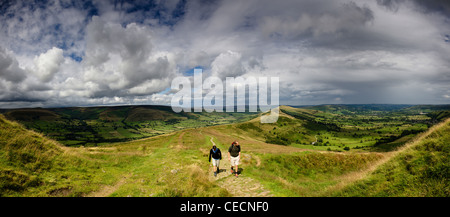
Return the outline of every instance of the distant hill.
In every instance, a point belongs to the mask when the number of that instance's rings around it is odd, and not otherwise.
[[[422,113],[436,111],[450,110],[450,105],[421,105],[399,104],[329,104],[327,105],[321,105],[299,106],[290,106],[293,107],[307,109],[317,110],[325,112],[346,114],[347,113],[367,113],[380,111],[385,112],[394,112],[417,113]]]
[[[364,148],[380,144],[377,148],[385,149],[385,143],[393,143],[390,148],[403,144],[410,138],[405,136],[415,134],[450,116],[450,105],[401,105],[379,104],[356,104],[354,105],[324,105],[293,107],[289,106],[280,106],[282,117],[273,129],[264,131],[264,139],[268,142],[286,145],[331,145],[324,149],[339,150],[346,148]],[[5,109],[1,110],[7,119],[20,122],[27,128],[42,133],[66,146],[97,146],[145,138],[165,134],[183,129],[235,123],[243,123],[256,117],[260,113],[240,112],[229,113],[187,112],[174,113],[170,106],[144,105],[137,106],[111,106],[89,107],[45,108]],[[241,128],[258,128],[248,123],[241,126]],[[339,139],[328,139],[326,138],[339,137]]]
[[[240,112],[231,113],[185,112],[175,113],[170,106],[145,105],[137,106],[120,106],[86,107],[45,108],[4,109],[0,110],[7,119],[17,121],[23,124],[26,128],[41,132],[67,146],[95,146],[144,138],[163,134],[182,129],[215,125],[246,121],[256,117],[258,113]]]

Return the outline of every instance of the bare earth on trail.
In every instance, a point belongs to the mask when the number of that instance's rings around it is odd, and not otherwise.
[[[94,192],[89,193],[91,194],[86,195],[86,197],[106,197],[110,195],[116,191],[119,187],[126,183],[126,181],[131,175],[132,174],[127,174],[127,175],[122,177],[117,183],[111,186],[105,186],[99,190]]]
[[[269,197],[273,196],[270,191],[266,190],[259,182],[249,177],[245,177],[245,175],[241,175],[238,177],[232,176],[229,170],[223,173],[230,174],[225,178],[218,181],[218,185],[223,187],[235,197]]]
[[[219,186],[226,189],[231,194],[236,197],[269,197],[273,196],[270,192],[263,187],[258,181],[246,176],[242,172],[237,178],[231,172],[231,167],[230,162],[228,159],[226,150],[222,152],[222,159],[220,162],[220,172],[215,177],[213,171],[212,164],[209,174],[209,178],[211,182],[216,181]],[[250,157],[249,155],[243,154],[241,152],[241,157]],[[210,142],[215,145],[212,136]],[[260,163],[258,157],[257,159],[257,167]],[[238,170],[241,171],[241,169]]]

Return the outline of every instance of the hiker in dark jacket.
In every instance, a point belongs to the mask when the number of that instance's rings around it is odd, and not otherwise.
[[[238,167],[240,158],[240,154],[241,150],[239,143],[236,141],[234,141],[231,145],[228,150],[228,155],[231,165],[231,173],[235,173],[235,176],[238,177]],[[234,170],[233,172],[233,168],[234,166]]]
[[[212,162],[214,169],[214,176],[216,176],[219,171],[220,159],[221,161],[222,157],[220,149],[215,146],[217,145],[213,145],[212,149],[210,151],[209,158],[209,162],[211,162],[211,157],[213,161]]]

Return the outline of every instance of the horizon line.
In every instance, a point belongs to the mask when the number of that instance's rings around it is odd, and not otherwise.
[[[53,106],[45,107],[47,106],[25,107],[21,107],[1,108],[0,106],[0,110],[23,109],[45,109],[68,108],[84,108],[107,107],[125,107],[130,106],[128,107],[139,106],[156,106],[171,107],[171,105],[157,104],[109,104],[105,105],[91,105],[77,106],[73,105],[63,106]],[[391,105],[406,106],[429,105],[434,106],[445,105],[450,105],[450,103],[448,104],[431,104],[433,103],[419,104],[387,103],[338,103],[332,104],[334,103],[328,103],[330,104],[324,103],[326,104],[311,104],[301,105],[285,104],[281,104],[275,107],[281,106],[300,107],[316,106],[335,105]],[[250,105],[245,105],[246,110]],[[230,107],[232,106],[223,106],[223,108]],[[237,108],[237,104],[231,107],[233,107]],[[195,108],[191,105],[191,109]],[[211,106],[212,109],[215,106]],[[186,107],[182,107],[180,108],[184,108]],[[205,108],[204,106],[201,107]],[[208,108],[210,107],[205,107]]]

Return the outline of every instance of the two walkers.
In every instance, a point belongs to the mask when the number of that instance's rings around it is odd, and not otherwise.
[[[228,157],[231,164],[231,173],[234,173],[237,178],[238,176],[238,168],[240,157],[240,153],[241,149],[239,143],[235,140],[231,145],[228,150]],[[210,151],[209,158],[209,162],[211,162],[211,157],[213,161],[212,163],[214,168],[214,176],[216,176],[219,171],[220,160],[222,159],[222,155],[220,149],[215,146],[217,145],[213,145],[212,149]]]

